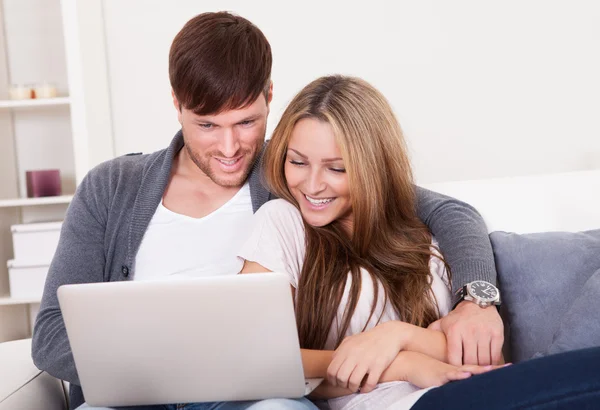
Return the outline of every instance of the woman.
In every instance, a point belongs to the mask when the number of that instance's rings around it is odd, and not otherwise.
[[[519,380],[521,365],[498,370],[478,377],[469,377],[497,368],[490,366],[452,366],[447,364],[445,335],[426,327],[450,310],[449,273],[430,233],[417,217],[413,180],[401,130],[387,101],[377,90],[362,80],[346,77],[322,77],[304,88],[290,103],[274,133],[264,158],[266,180],[271,191],[282,199],[267,203],[255,215],[255,230],[239,254],[246,261],[242,273],[278,271],[289,275],[296,304],[297,322],[306,377],[328,377],[312,397],[324,399],[332,409],[415,408],[452,404],[445,396],[450,387],[457,406],[464,409],[466,400],[473,399],[472,385],[490,378]],[[520,396],[510,390],[500,392],[495,402],[489,405],[485,397],[472,404],[508,408],[518,402]],[[552,394],[553,389],[533,388],[524,399]],[[574,378],[563,384],[572,400],[578,387]],[[597,349],[578,361],[582,366],[586,360],[600,361]],[[595,375],[596,395],[600,382]],[[547,364],[555,359],[540,359]],[[534,367],[526,377],[533,377]],[[471,378],[457,383],[446,382]]]

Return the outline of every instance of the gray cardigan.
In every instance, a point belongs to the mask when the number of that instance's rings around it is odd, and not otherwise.
[[[71,382],[71,407],[75,408],[84,401],[56,294],[58,287],[65,284],[132,280],[135,257],[147,227],[163,195],[169,181],[173,159],[183,146],[181,130],[176,135],[168,148],[148,155],[126,155],[101,164],[90,171],[79,186],[65,217],[57,250],[50,267],[39,312],[34,326],[32,354],[35,365],[53,376]],[[427,224],[439,243],[440,248],[453,272],[453,287],[457,288],[472,280],[483,279],[495,284],[496,274],[493,255],[485,224],[475,209],[464,203],[418,187],[417,191],[419,217]],[[248,179],[254,212],[273,196],[261,185],[258,160]],[[107,312],[107,314],[118,314],[124,312]]]

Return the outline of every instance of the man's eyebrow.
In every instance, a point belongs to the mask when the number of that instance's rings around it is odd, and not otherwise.
[[[254,115],[249,115],[249,116],[244,118],[237,122],[238,124],[243,122],[255,120],[259,118],[260,116],[260,114],[252,114]]]
[[[214,122],[204,119],[200,118],[196,118],[195,121],[197,123],[207,124],[216,125]]]

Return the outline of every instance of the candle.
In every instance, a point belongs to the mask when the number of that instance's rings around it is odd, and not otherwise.
[[[31,87],[24,85],[11,85],[9,88],[9,95],[10,99],[17,100],[29,99],[32,98],[32,91]]]
[[[35,94],[35,98],[55,98],[57,95],[57,90],[55,86],[53,84],[49,83],[40,83],[35,86],[34,90]]]

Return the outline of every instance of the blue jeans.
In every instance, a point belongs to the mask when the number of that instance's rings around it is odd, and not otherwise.
[[[79,410],[247,410],[276,410],[280,409],[285,410],[318,410],[316,406],[305,397],[300,399],[271,399],[256,401],[222,402],[202,403],[180,404],[145,406],[123,407],[112,409],[101,407],[89,407],[86,403],[76,409]]]
[[[429,391],[421,397],[411,410],[446,409],[444,410],[481,408],[487,410],[532,409],[540,410],[553,409],[564,409],[591,410],[600,408],[600,346],[529,360],[464,380],[450,383]]]

